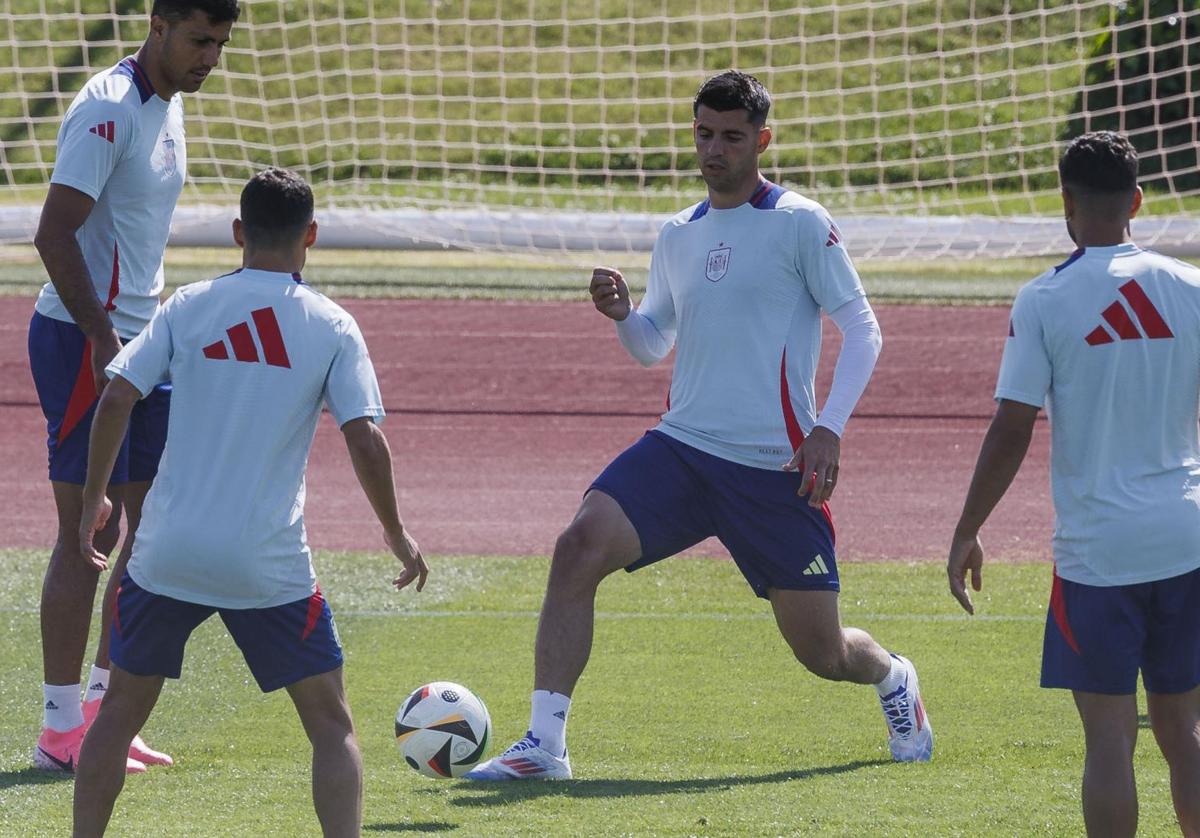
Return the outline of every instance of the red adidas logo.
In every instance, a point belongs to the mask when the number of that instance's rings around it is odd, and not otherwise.
[[[840,236],[840,232],[836,226],[836,225],[831,224],[829,235],[825,243],[825,247],[831,247],[837,244],[841,241]]]
[[[216,360],[228,360],[230,345],[237,361],[253,363],[259,363],[260,359],[253,332],[247,322],[243,321],[225,330],[229,345],[224,338],[202,348],[205,358]],[[263,352],[263,359],[267,365],[290,368],[290,362],[278,322],[272,308],[268,307],[252,311],[251,316],[254,323]]]
[[[1138,340],[1142,338],[1142,330],[1148,339],[1167,339],[1175,337],[1160,313],[1141,287],[1135,280],[1130,280],[1118,289],[1127,302],[1141,327],[1141,332],[1120,300],[1115,301],[1102,312],[1103,319],[1112,329],[1120,340]],[[1085,341],[1093,347],[1114,342],[1114,338],[1102,323],[1085,337]]]
[[[99,124],[87,130],[88,132],[99,136],[111,143],[115,143],[115,125],[113,121],[109,121]]]

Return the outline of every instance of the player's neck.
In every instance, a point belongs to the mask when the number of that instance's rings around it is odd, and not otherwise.
[[[243,254],[243,268],[272,272],[292,274],[302,272],[306,259],[306,250],[302,249],[299,253],[260,249],[256,250],[244,249]]]
[[[735,208],[749,201],[764,179],[756,169],[752,178],[748,178],[743,184],[739,184],[736,188],[730,191],[717,192],[710,186],[708,191],[710,207],[714,209],[730,209]]]
[[[179,90],[171,85],[162,71],[160,63],[154,59],[148,48],[148,43],[144,43],[135,56],[135,60],[145,73],[158,97],[166,101],[170,100]]]
[[[1081,248],[1087,248],[1108,247],[1132,243],[1133,241],[1128,223],[1119,226],[1109,223],[1077,223],[1074,228],[1075,244]]]

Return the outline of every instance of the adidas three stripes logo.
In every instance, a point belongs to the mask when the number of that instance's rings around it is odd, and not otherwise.
[[[1167,339],[1175,337],[1158,310],[1136,280],[1131,280],[1118,288],[1136,319],[1136,323],[1120,300],[1116,300],[1101,313],[1103,319],[1120,340],[1139,340],[1144,336],[1150,339]],[[1115,339],[1102,322],[1084,338],[1091,347],[1114,342]],[[1141,331],[1137,328],[1140,323]]]
[[[250,315],[256,329],[252,330],[246,320],[226,329],[226,337],[203,347],[204,357],[215,360],[226,360],[230,359],[229,348],[233,349],[233,357],[239,362],[260,363],[258,344],[262,349],[262,358],[267,365],[290,368],[290,362],[279,324],[272,308],[253,310]],[[258,346],[253,332],[257,330]]]

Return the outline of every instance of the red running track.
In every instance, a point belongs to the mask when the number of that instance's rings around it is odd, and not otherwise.
[[[609,324],[586,303],[346,300],[367,337],[390,416],[383,427],[392,445],[403,516],[427,554],[547,555],[590,481],[609,460],[655,423],[666,396],[671,365],[643,369],[623,352]],[[839,490],[831,503],[842,560],[942,560],[992,408],[991,393],[1008,322],[1004,308],[882,306],[879,310],[885,345],[876,373],[846,433]],[[49,548],[55,537],[53,502],[46,476],[45,428],[29,373],[25,341],[32,300],[9,298],[0,310],[0,485],[9,501],[0,510],[0,545]],[[337,430],[325,415],[310,459],[307,518],[310,541],[316,549],[383,549],[377,526],[356,483]],[[1052,518],[1048,480],[1048,428],[1041,422],[1024,468],[983,534],[992,559],[1048,558]],[[836,329],[827,327],[818,392],[827,386],[838,344]],[[708,541],[698,552],[721,555],[721,545]]]

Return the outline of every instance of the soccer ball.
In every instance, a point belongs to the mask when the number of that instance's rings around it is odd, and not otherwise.
[[[409,766],[423,775],[436,778],[461,776],[477,764],[485,752],[491,732],[490,716],[483,702],[468,689],[454,682],[438,681],[421,686],[410,694],[398,711],[395,724],[397,745]]]

